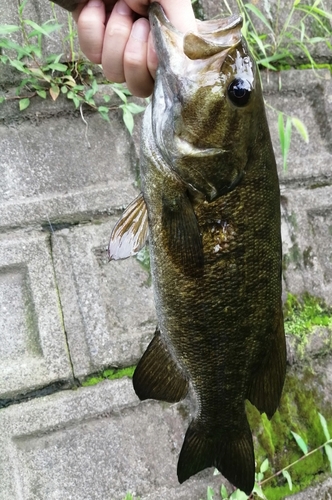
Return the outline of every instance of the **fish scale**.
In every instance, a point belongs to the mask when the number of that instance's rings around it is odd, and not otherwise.
[[[172,26],[158,2],[150,6],[150,23],[159,62],[152,102],[145,112],[142,131],[140,168],[143,192],[125,211],[112,232],[109,248],[110,259],[129,257],[144,245],[148,232],[151,260],[151,269],[158,324],[154,337],[137,366],[133,379],[134,388],[139,398],[178,402],[189,394],[193,404],[193,417],[187,430],[179,457],[177,473],[180,483],[207,467],[214,466],[230,481],[249,495],[254,485],[255,462],[252,437],[245,411],[246,398],[270,419],[278,407],[285,376],[286,352],[281,301],[281,252],[279,187],[276,166],[264,108],[258,72],[240,31],[242,22],[240,17],[198,23],[198,32],[183,35]]]

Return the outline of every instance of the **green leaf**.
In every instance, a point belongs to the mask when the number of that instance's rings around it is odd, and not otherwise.
[[[95,94],[98,90],[98,84],[96,80],[94,79],[92,82],[91,87],[94,93]]]
[[[125,124],[126,127],[131,135],[132,135],[133,130],[134,126],[134,121],[132,113],[129,111],[128,110],[126,106],[122,105],[119,107],[123,109],[123,120]]]
[[[332,470],[332,447],[330,445],[326,444],[324,447],[324,449],[328,458],[330,464],[331,472]]]
[[[134,114],[140,113],[144,111],[145,111],[146,108],[142,106],[140,106],[134,103],[128,103],[126,107],[128,110],[129,111]]]
[[[263,23],[267,27],[269,31],[272,31],[271,25],[264,15],[257,7],[252,4],[247,3],[245,6],[247,10],[251,10]]]
[[[38,33],[48,37],[50,32],[50,31],[54,31],[54,26],[49,26],[47,29],[46,25],[41,26],[39,25],[35,22],[29,19],[24,19],[24,24],[26,24],[30,26]],[[60,29],[58,28],[62,26],[60,25],[56,25],[55,29]],[[35,35],[35,33],[30,33],[29,35],[30,37]]]
[[[210,487],[208,487],[207,490],[207,500],[213,500],[214,492],[214,490]]]
[[[283,159],[283,167],[286,172],[287,168],[287,158],[290,146],[291,138],[291,126],[292,122],[290,118],[291,117],[287,117],[286,122],[286,128],[284,125],[284,116],[282,112],[279,112],[278,117],[278,125],[279,137]]]
[[[231,500],[248,500],[248,495],[242,491],[238,489],[234,492],[233,492],[229,498]]]
[[[255,483],[253,491],[255,493],[260,497],[258,498],[261,498],[265,500],[267,500],[266,497],[263,492],[261,486],[257,483]]]
[[[5,35],[18,31],[20,28],[19,26],[13,25],[0,25],[0,36]]]
[[[127,102],[127,98],[123,91],[120,90],[112,85],[112,88],[113,90],[120,98],[126,105]]]
[[[292,480],[290,475],[288,471],[287,470],[283,470],[282,473],[283,477],[287,480],[288,484],[290,490],[292,490]]]
[[[5,97],[1,96],[0,97],[0,104],[4,102],[6,100]]]
[[[305,456],[308,452],[308,449],[307,445],[301,436],[300,436],[296,433],[292,431],[291,432],[297,444]]]
[[[110,96],[106,94],[104,96],[103,94],[103,99],[107,104],[110,100]]]
[[[260,472],[264,474],[268,469],[269,465],[269,461],[267,457],[262,463],[260,467]]]
[[[34,76],[44,79],[45,74],[44,73],[40,68],[36,67],[37,68],[29,68],[30,74],[31,72]]]
[[[305,125],[300,119],[293,117],[291,119],[293,127],[294,126],[301,136],[306,143],[309,143],[309,137],[307,129]]]
[[[48,68],[52,70],[63,72],[67,71],[68,67],[67,65],[60,63],[52,63],[48,65]]]
[[[293,4],[295,8],[298,4],[299,4],[301,0],[294,0],[294,4]]]
[[[19,100],[19,107],[20,111],[22,111],[26,109],[30,104],[30,99],[28,98],[23,98]]]
[[[226,488],[224,484],[222,484],[221,489],[221,496],[223,500],[227,500],[228,498],[228,493]]]
[[[79,107],[81,100],[79,97],[80,96],[74,95],[72,98],[73,101],[76,109]]]
[[[12,59],[8,62],[10,62],[10,65],[17,69],[19,71],[26,74],[28,71],[26,67],[25,67],[23,63],[22,63],[18,60],[12,60]]]
[[[37,93],[41,98],[46,99],[46,91],[44,90],[37,90]]]
[[[85,99],[88,101],[92,100],[92,98],[95,94],[95,92],[93,88],[91,88],[87,90],[84,95]]]
[[[331,439],[326,420],[324,416],[320,413],[318,411],[318,414],[322,428],[323,429],[326,440],[329,441]]]

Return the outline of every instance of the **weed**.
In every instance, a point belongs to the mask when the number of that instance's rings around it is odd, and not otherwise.
[[[294,60],[294,53],[300,51],[303,56],[306,57],[312,68],[316,68],[316,63],[311,54],[313,47],[319,43],[325,43],[330,50],[332,48],[330,38],[332,34],[331,22],[332,20],[332,14],[319,7],[322,3],[322,0],[315,0],[313,5],[309,5],[299,0],[293,0],[289,2],[290,6],[289,12],[283,23],[281,22],[282,12],[280,5],[280,0],[277,0],[275,16],[273,17],[270,10],[267,8],[267,16],[252,3],[243,4],[243,0],[237,0],[238,6],[244,17],[244,33],[254,57],[259,65],[274,71]],[[319,27],[320,36],[311,36],[308,32],[307,27],[310,22]],[[259,20],[263,29],[263,33],[258,33],[254,19]]]
[[[229,495],[225,486],[222,484],[220,491],[221,498],[225,500],[248,500],[256,498],[267,500],[262,488],[262,486],[279,476],[283,476],[288,486],[289,491],[293,491],[293,482],[289,470],[318,451],[324,451],[329,463],[332,472],[332,441],[325,417],[322,414],[318,413],[319,420],[325,437],[324,443],[317,447],[309,451],[309,446],[301,436],[291,430],[291,432],[296,443],[302,453],[302,456],[273,474],[265,478],[265,475],[269,468],[269,460],[265,459],[260,466],[259,471],[255,476],[255,485],[253,491],[250,496],[247,495],[239,489],[237,489]],[[207,500],[213,500],[214,494],[215,494],[212,488],[208,486],[207,493]]]
[[[62,26],[54,19],[39,25],[33,21],[24,17],[24,8],[29,0],[23,0],[19,5],[18,10],[20,25],[0,25],[0,63],[9,65],[17,70],[22,76],[22,80],[15,90],[15,96],[0,96],[0,103],[6,101],[14,99],[19,101],[19,108],[22,112],[30,105],[31,99],[37,96],[45,100],[48,94],[53,101],[57,100],[60,94],[64,95],[68,99],[73,102],[75,109],[80,108],[82,114],[82,105],[84,104],[98,111],[103,119],[109,121],[109,111],[121,109],[124,122],[129,132],[132,133],[134,124],[133,115],[142,112],[145,108],[129,101],[130,92],[122,84],[108,83],[114,92],[123,102],[118,106],[107,106],[111,98],[107,93],[102,96],[104,104],[98,105],[95,100],[95,96],[99,89],[98,83],[92,69],[92,65],[86,61],[79,60],[66,63],[60,62],[64,54],[52,54],[42,61],[42,49],[44,37],[50,37],[52,33],[59,32]],[[70,47],[72,60],[75,56],[73,51],[75,34],[72,26],[71,17],[69,16],[68,26]],[[20,45],[12,40],[7,36],[18,31],[22,32],[24,44]]]
[[[332,14],[319,7],[322,1],[316,0],[313,5],[308,5],[300,0],[292,0],[288,14],[282,24],[281,15],[280,0],[277,1],[275,18],[271,15],[270,2],[265,2],[267,14],[265,15],[254,3],[245,3],[241,0],[237,0],[238,6],[244,18],[243,32],[251,51],[259,66],[270,70],[277,71],[295,61],[294,54],[299,51],[308,59],[308,66],[316,70],[319,66],[311,55],[313,47],[319,43],[325,43],[330,50],[332,47],[330,39],[332,35]],[[278,130],[284,171],[287,171],[287,160],[291,142],[292,129],[295,128],[305,142],[310,142],[307,129],[303,122],[296,117],[292,117],[282,112],[278,112]],[[312,21],[319,27],[320,36],[309,36],[307,26]],[[261,26],[261,33],[256,29],[257,20]]]
[[[139,497],[135,498],[133,497],[131,493],[127,493],[125,498],[122,500],[140,500]]]

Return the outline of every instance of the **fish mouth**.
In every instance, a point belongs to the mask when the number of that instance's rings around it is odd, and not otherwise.
[[[158,56],[165,55],[165,51],[179,50],[185,54],[190,60],[205,59],[226,50],[234,47],[240,43],[241,39],[241,28],[243,24],[243,18],[239,15],[233,15],[227,18],[215,20],[203,21],[196,20],[197,24],[197,31],[191,31],[185,34],[181,33],[168,19],[162,6],[157,2],[153,2],[149,9],[149,17],[152,33]]]

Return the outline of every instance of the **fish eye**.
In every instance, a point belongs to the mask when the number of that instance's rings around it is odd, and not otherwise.
[[[247,80],[243,80],[239,78],[237,78],[232,81],[228,87],[228,94],[230,101],[238,107],[242,107],[246,105],[250,99],[251,91],[251,85]]]

